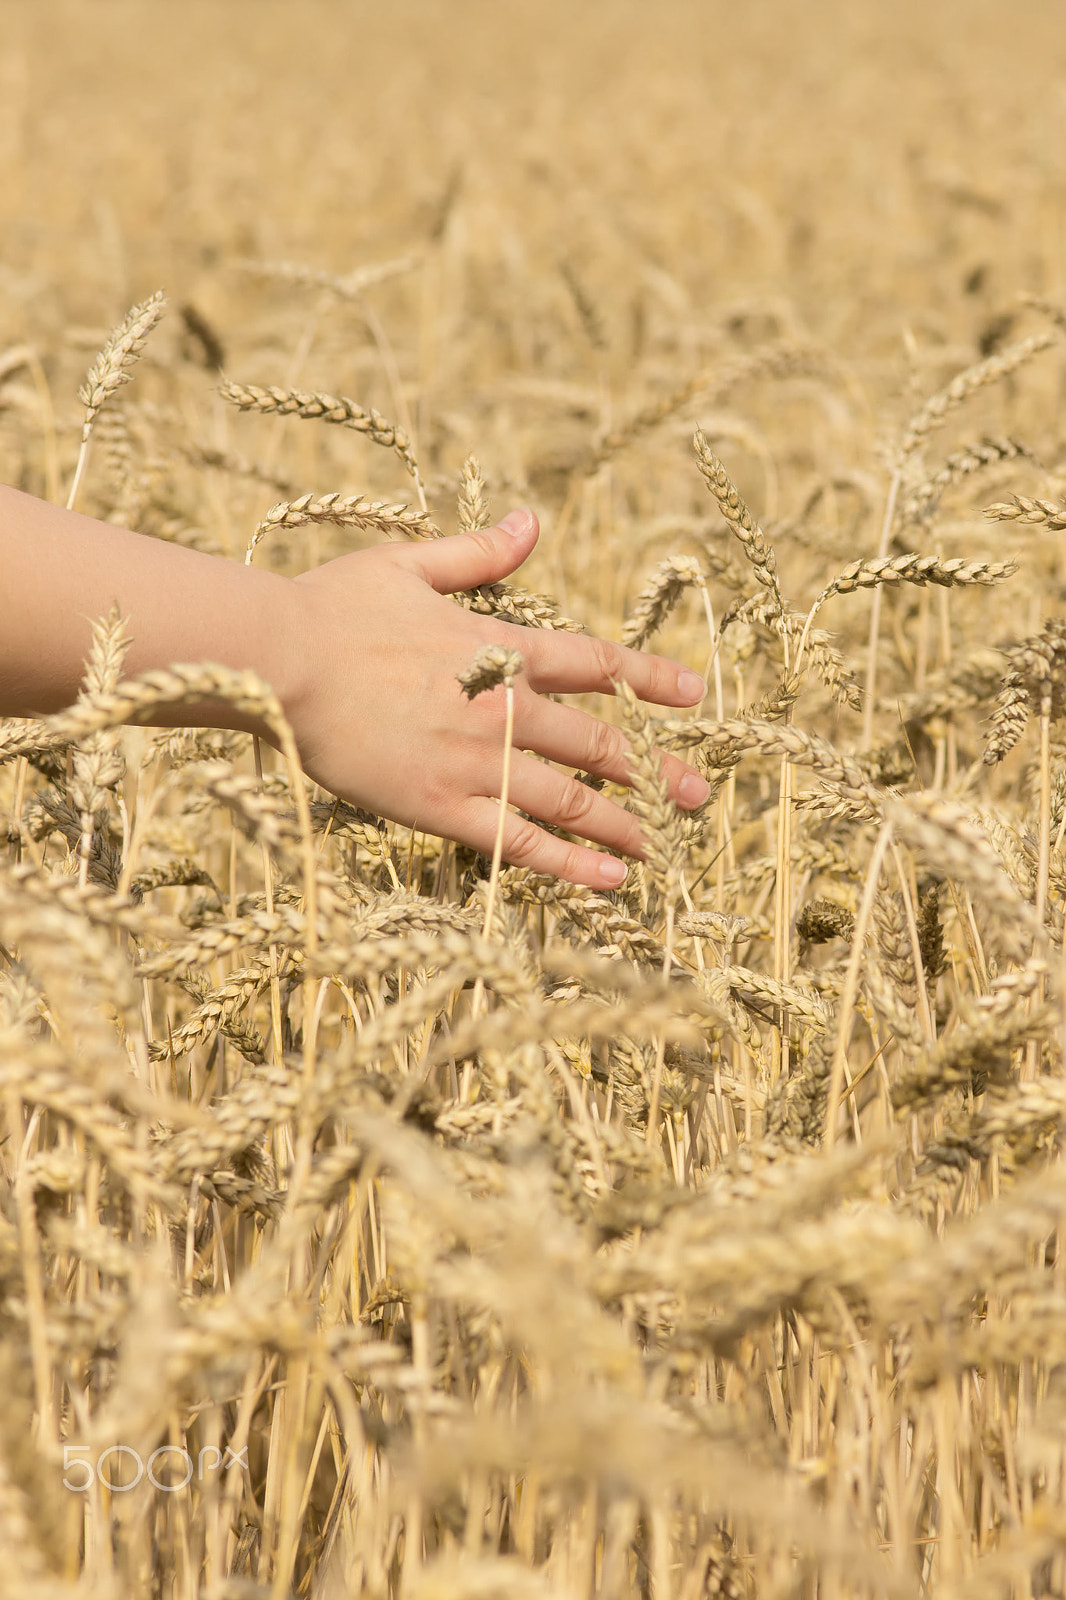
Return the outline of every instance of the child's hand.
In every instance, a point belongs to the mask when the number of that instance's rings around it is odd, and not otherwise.
[[[286,706],[308,774],[332,792],[377,813],[491,853],[495,833],[503,769],[504,689],[466,699],[457,680],[485,643],[505,643],[521,652],[525,669],[515,688],[514,746],[508,798],[524,813],[625,854],[641,855],[640,827],[620,805],[536,757],[622,783],[628,782],[625,739],[616,729],[575,708],[554,703],[550,694],[609,693],[622,676],[642,699],[676,708],[696,703],[705,691],[701,679],[672,662],[585,636],[521,627],[462,610],[446,595],[507,577],[529,555],[539,534],[533,513],[520,510],[494,528],[427,543],[386,545],[339,558],[294,580],[303,604],[293,637],[307,657],[288,676]],[[625,875],[622,863],[510,814],[505,825],[503,852],[505,860],[598,889],[618,884]],[[704,800],[708,786],[691,768],[669,755],[664,766],[673,798],[689,809]]]
[[[509,797],[527,815],[626,854],[641,854],[640,829],[624,808],[536,757],[626,783],[626,743],[618,730],[547,696],[594,691],[609,693],[622,676],[643,699],[667,706],[693,705],[704,692],[700,679],[671,662],[584,636],[514,626],[458,608],[447,594],[502,579],[520,565],[535,545],[538,529],[531,512],[518,512],[493,529],[421,544],[390,544],[345,556],[294,580],[95,521],[0,486],[0,566],[6,585],[0,641],[0,715],[37,715],[68,705],[77,693],[90,643],[90,622],[117,604],[132,640],[125,668],[132,673],[177,662],[214,662],[257,671],[275,690],[293,727],[307,772],[335,794],[395,820],[450,837],[488,853],[494,841],[502,783],[505,700],[502,688],[468,701],[457,680],[485,643],[506,643],[522,654],[525,668],[515,690],[514,746]],[[555,837],[520,816],[508,815],[504,839],[507,860],[595,888],[619,883],[625,872],[617,859]],[[148,721],[161,726],[202,725],[268,730],[223,701],[155,707]],[[707,787],[695,772],[668,756],[664,765],[672,793],[683,807],[701,804]]]

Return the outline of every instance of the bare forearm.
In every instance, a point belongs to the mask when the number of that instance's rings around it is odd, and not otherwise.
[[[132,641],[125,668],[129,673],[181,662],[211,661],[235,668],[255,668],[285,699],[291,618],[298,595],[290,579],[164,542],[63,510],[0,485],[0,715],[36,715],[58,710],[76,697],[89,651],[92,622],[118,604]],[[249,727],[253,724],[219,703],[162,710],[153,721]]]

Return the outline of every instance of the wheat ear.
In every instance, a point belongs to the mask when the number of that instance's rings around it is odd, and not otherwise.
[[[693,442],[699,469],[718,505],[723,517],[741,545],[758,582],[772,593],[778,612],[785,609],[776,574],[776,557],[723,465],[711,449],[701,429],[697,428]]]
[[[467,532],[479,531],[489,525],[490,514],[484,477],[477,457],[471,453],[465,459],[462,470],[458,498],[458,522],[460,531]]]
[[[1010,375],[1037,355],[1061,342],[1059,333],[1049,331],[1030,336],[961,371],[941,390],[928,399],[906,426],[899,442],[897,460],[901,465],[924,443],[931,433],[943,425],[949,415],[979,390]]]
[[[84,889],[87,883],[96,814],[102,806],[106,808],[109,794],[125,775],[125,762],[117,745],[118,734],[111,730],[87,736],[73,752],[73,780],[70,786],[70,798],[81,817],[81,833],[78,849],[78,885]],[[81,697],[90,705],[95,697],[113,691],[119,682],[122,666],[131,641],[116,605],[107,616],[92,623],[92,643]]]
[[[996,503],[985,508],[983,514],[986,518],[996,521],[1013,521],[1023,525],[1044,525],[1051,531],[1061,531],[1066,529],[1066,506],[1042,499],[1029,498],[1014,494],[1010,503]]]
[[[220,385],[219,392],[223,400],[241,410],[265,414],[292,415],[309,420],[319,420],[346,427],[362,434],[377,444],[394,451],[418,487],[422,487],[422,480],[409,438],[405,431],[372,408],[365,408],[345,397],[287,387],[245,385],[226,380]]]
[[[1009,438],[986,438],[948,456],[938,471],[910,492],[900,508],[899,525],[919,524],[924,525],[930,522],[946,490],[966,477],[1007,460],[1023,457],[1032,460],[1032,452],[1016,440]]]
[[[96,417],[110,395],[131,379],[130,369],[138,359],[150,334],[162,315],[166,304],[162,291],[157,291],[145,301],[134,306],[111,334],[87,374],[77,396],[85,407],[79,454],[67,501],[67,509],[73,509],[85,467],[90,437]]]
[[[345,275],[339,275],[301,264],[283,261],[274,262],[245,259],[234,263],[240,271],[262,278],[270,278],[326,291],[339,299],[358,300],[369,288],[413,270],[418,263],[415,256],[405,256],[366,266]]]
[[[630,615],[619,634],[620,642],[632,648],[642,648],[660,627],[688,586],[706,589],[705,576],[698,560],[689,555],[672,555],[660,562],[635,601]]]
[[[383,533],[387,536],[400,535],[417,539],[439,538],[442,533],[425,513],[411,509],[405,505],[370,499],[364,496],[342,496],[338,492],[319,497],[309,494],[272,506],[256,526],[245,552],[245,563],[249,564],[258,545],[269,532],[308,524],[330,523]]]
[[[1016,561],[993,562],[955,558],[945,560],[934,556],[909,553],[895,557],[876,557],[850,563],[817,596],[807,615],[794,663],[794,669],[798,671],[811,625],[818,611],[832,596],[852,593],[862,589],[905,583],[916,586],[936,585],[944,588],[978,584],[991,586],[1018,571]]]
[[[1038,354],[1060,341],[1056,333],[1043,333],[1020,342],[962,371],[944,388],[931,397],[910,420],[901,435],[893,465],[877,554],[879,561],[887,557],[895,522],[896,509],[905,471],[911,458],[933,431],[943,425],[950,413],[983,387],[1007,376]],[[873,743],[873,720],[875,712],[878,650],[882,597],[880,588],[876,588],[873,595],[867,653],[863,739],[864,747]]]

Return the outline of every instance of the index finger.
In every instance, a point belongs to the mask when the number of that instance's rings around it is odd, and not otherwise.
[[[626,647],[603,639],[559,631],[516,629],[520,637],[514,641],[524,657],[527,682],[537,692],[568,694],[591,692],[614,693],[618,680],[625,680],[641,700],[665,706],[685,707],[699,702],[706,694],[706,685],[699,675],[672,660]]]

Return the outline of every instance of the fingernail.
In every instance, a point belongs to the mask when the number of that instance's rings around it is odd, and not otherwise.
[[[627,869],[623,862],[613,857],[604,857],[599,866],[599,874],[604,884],[611,887],[616,887],[624,881],[627,875]]]
[[[534,514],[527,508],[523,507],[512,511],[503,518],[498,525],[502,529],[514,537],[526,536],[530,530]]]
[[[687,670],[680,673],[678,679],[678,693],[687,702],[694,702],[701,699],[706,695],[707,689],[705,681],[695,673]]]
[[[706,800],[709,793],[709,786],[704,780],[694,773],[689,773],[684,776],[678,787],[678,798],[683,806],[693,808],[701,804]]]

